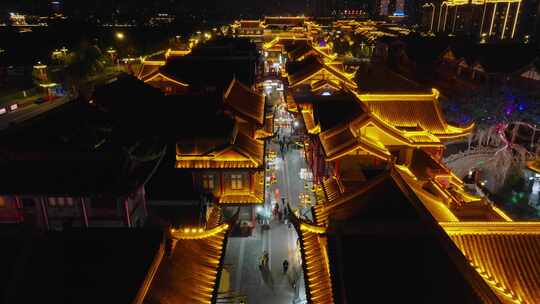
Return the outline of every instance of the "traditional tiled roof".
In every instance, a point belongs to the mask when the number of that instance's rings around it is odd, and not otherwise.
[[[90,229],[72,228],[60,232],[46,231],[37,232],[21,227],[13,227],[2,225],[0,261],[0,291],[2,303],[68,303],[91,304],[104,302],[113,303],[126,303],[141,304],[164,254],[164,241],[163,232],[157,229],[105,228],[94,227]]]
[[[315,121],[315,119],[312,110],[304,110],[304,108],[301,112],[305,126],[309,134],[316,134],[320,132],[320,127]]]
[[[360,269],[365,269],[365,274],[356,279],[381,291],[386,289],[373,281],[386,282],[386,276],[381,274],[389,272],[404,279],[415,277],[414,282],[403,282],[399,296],[394,295],[370,294],[370,300],[378,299],[382,302],[387,302],[391,299],[395,300],[401,297],[403,301],[412,301],[415,297],[422,303],[435,303],[437,299],[441,299],[440,303],[497,303],[495,294],[476,272],[470,267],[465,259],[433,218],[418,196],[416,192],[397,170],[384,174],[366,183],[364,192],[345,202],[330,209],[329,214],[331,226],[337,227],[333,230],[330,226],[328,231],[341,231],[339,227],[348,233],[342,233],[343,247],[335,242],[333,236],[329,235],[329,251],[334,289],[344,291],[335,299],[346,299],[357,303],[360,298],[358,292],[351,292],[350,288],[355,285],[355,274]],[[414,288],[421,281],[430,288],[431,294],[427,295],[423,292]],[[436,281],[438,274],[445,284],[456,286],[456,290],[448,289],[448,286],[442,287]],[[332,259],[338,256],[337,250],[347,257],[337,263]],[[393,249],[403,248],[398,257],[391,253]],[[373,262],[377,260],[388,261],[384,266]],[[387,259],[392,256],[400,261]],[[364,243],[363,247],[358,247],[357,243]],[[418,273],[412,273],[408,271],[413,269]],[[340,262],[344,267],[335,266]],[[406,248],[398,244],[407,244]],[[408,267],[402,263],[411,263]],[[360,263],[355,265],[353,261]]]
[[[318,304],[330,304],[334,303],[332,287],[328,262],[328,256],[326,246],[326,240],[322,234],[326,229],[317,226],[311,225],[302,221],[298,221],[300,240],[301,252],[303,263],[304,273],[306,285],[306,292],[309,303]]]
[[[273,136],[274,134],[274,123],[273,114],[267,114],[264,121],[264,125],[262,128],[255,130],[255,138],[258,139],[265,139]]]
[[[311,90],[313,91],[317,91],[326,88],[332,88],[336,90],[340,90],[341,88],[338,83],[335,82],[330,79],[323,79],[321,80],[316,81],[312,83],[311,84]]]
[[[325,178],[321,184],[323,190],[325,195],[327,205],[333,203],[336,199],[340,197],[344,191],[343,187],[338,180],[338,178],[334,176],[333,176],[329,178]]]
[[[373,155],[383,159],[388,159],[390,155],[389,151],[382,145],[374,141],[368,137],[360,137],[352,131],[350,124],[344,124],[344,125],[336,127],[330,130],[320,133],[319,137],[328,160],[332,160],[341,157],[341,156],[359,149],[363,150]]]
[[[230,107],[238,114],[245,119],[250,120],[261,126],[264,124],[265,105],[265,99],[264,95],[256,93],[246,86],[235,79],[233,79],[224,95],[224,104]]]
[[[360,100],[365,103],[373,115],[387,124],[401,130],[406,131],[412,128],[425,130],[441,139],[447,139],[469,135],[475,124],[462,128],[450,125],[446,122],[442,113],[438,100],[438,92],[434,89],[432,94],[418,95],[402,95],[398,94],[394,95],[386,95],[365,94],[359,95]]]
[[[303,59],[304,57],[313,52],[313,49],[310,42],[306,40],[298,40],[300,41],[295,41],[296,43],[295,44],[285,45],[285,49],[289,58],[289,60],[295,61]]]
[[[298,107],[295,101],[294,97],[290,91],[288,91],[286,97],[287,110],[290,112],[296,112],[298,111]]]
[[[150,302],[165,303],[178,303],[209,304],[215,302],[227,237],[229,230],[229,224],[223,224],[212,229],[200,231],[196,228],[193,232],[188,228],[188,232],[181,230],[172,232],[173,237],[176,241],[172,256],[162,262],[146,299]]]
[[[316,217],[316,225],[299,222],[299,233],[301,245],[310,244],[311,255],[303,253],[304,264],[313,265],[312,270],[319,284],[314,286],[324,286],[326,281],[323,263],[327,254],[331,270],[330,275],[334,301],[343,302],[345,298],[350,301],[358,302],[360,293],[365,293],[372,302],[378,299],[382,302],[391,299],[398,299],[396,295],[385,295],[378,293],[386,289],[378,285],[386,281],[386,275],[380,272],[382,268],[386,272],[402,268],[396,275],[405,278],[416,277],[414,283],[404,283],[408,288],[399,287],[404,298],[413,299],[414,295],[402,292],[421,293],[412,289],[418,280],[430,285],[437,293],[420,298],[419,303],[431,303],[439,295],[446,294],[445,300],[440,303],[453,303],[457,301],[472,303],[497,303],[494,294],[473,269],[469,268],[458,249],[454,247],[448,247],[447,242],[451,243],[442,230],[432,231],[437,227],[427,208],[422,207],[421,199],[397,170],[370,179],[360,188],[335,200],[332,204],[325,205]],[[393,256],[404,261],[391,261],[391,265],[372,264],[377,260],[383,261],[393,255],[389,251],[402,247],[393,242],[405,244],[415,243],[415,246],[407,246],[407,258]],[[432,282],[434,273],[444,273],[444,282],[460,289],[458,293],[448,292],[448,287],[441,287]],[[377,290],[373,294],[360,283],[358,291],[352,292],[351,288],[359,280]],[[415,270],[418,266],[424,270],[414,274],[407,271],[412,267],[402,264],[413,261]],[[309,282],[310,269],[305,270],[306,282]],[[341,235],[340,243],[333,237],[336,233]],[[365,273],[359,275],[358,269],[365,269]],[[365,248],[359,249],[358,243],[365,244]],[[429,259],[423,254],[430,252]],[[305,289],[310,294],[309,285]],[[324,240],[328,237],[328,245]],[[357,262],[363,265],[357,267]]]
[[[140,68],[138,73],[137,74],[137,78],[141,79],[141,80],[146,78],[150,75],[152,75],[156,73],[159,69],[159,68],[165,64],[165,61],[161,62],[149,62],[145,61]]]
[[[453,46],[450,48],[457,58],[463,58],[471,66],[477,64],[481,66],[483,70],[489,73],[498,73],[509,74],[520,71],[524,67],[531,64],[538,56],[537,49],[531,45],[509,44],[479,44],[475,45]],[[506,60],[501,60],[501,58],[506,58]]]
[[[462,223],[440,223],[457,246],[461,250],[472,266],[484,279],[495,292],[503,303],[539,303],[540,296],[540,223],[521,222]]]
[[[527,168],[528,168],[533,171],[537,173],[540,173],[540,162],[538,159],[537,161],[533,161],[527,162]]]
[[[174,76],[169,75],[165,72],[160,69],[152,73],[146,75],[146,76],[140,79],[147,83],[154,81],[166,81],[180,86],[185,87],[189,86],[189,84],[179,81],[174,78]]]
[[[241,20],[239,21],[240,27],[245,28],[257,28],[261,26],[261,21],[259,20]]]
[[[210,207],[211,209],[207,219],[206,225],[206,229],[212,229],[217,227],[222,224],[223,220],[223,216],[222,211],[220,206],[216,204],[214,204]]]
[[[336,78],[346,86],[353,88],[358,87],[352,78],[353,77],[326,64],[319,58],[315,56],[310,56],[299,62],[295,62],[287,65],[288,81],[290,87],[294,87],[303,83],[317,76],[326,78],[331,77]]]
[[[264,142],[254,139],[241,132],[238,132],[232,143],[227,146],[198,155],[188,154],[177,147],[176,168],[190,168],[194,169],[211,168],[260,168],[264,162]]]
[[[430,213],[436,221],[454,222],[458,222],[459,220],[450,210],[446,204],[444,198],[428,191],[422,187],[423,185],[422,183],[418,183],[415,175],[407,168],[403,166],[396,166],[396,171],[401,177],[408,185],[419,200]]]

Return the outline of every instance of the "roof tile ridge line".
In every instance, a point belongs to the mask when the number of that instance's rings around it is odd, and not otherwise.
[[[290,206],[287,202],[288,214],[289,218],[291,222],[295,228],[299,237],[301,244],[300,248],[301,252],[302,260],[305,260],[306,254],[304,243],[303,234],[300,227],[304,222],[295,215]],[[311,294],[310,290],[308,273],[307,269],[307,265],[304,261],[302,264],[304,280],[305,287],[308,291],[306,294],[309,303],[313,302],[311,298]],[[332,293],[332,304],[333,302],[333,291],[331,287]],[[332,287],[332,280],[330,276],[330,283]]]
[[[357,72],[353,72],[352,75],[354,75],[350,78],[348,78],[347,74],[341,72],[335,68],[331,66],[327,63],[321,60],[323,59],[318,58],[318,60],[328,72],[333,71],[333,73],[331,72],[333,75],[337,74],[345,78],[345,82],[347,82],[351,84],[356,85],[356,84],[352,79],[352,77],[354,77],[356,73]]]
[[[234,219],[234,224],[238,219],[240,208],[238,208],[236,214],[232,217],[230,225],[229,223],[220,224],[219,228],[221,225],[228,225],[223,239],[221,245],[222,247],[220,259],[219,264],[218,262],[217,272],[213,286],[211,303],[216,303],[219,290],[219,283],[221,280],[221,276],[224,264],[227,245],[229,236]]]
[[[186,87],[190,85],[177,80],[173,77],[164,72],[160,69],[156,71],[156,72],[153,76],[145,80],[144,82],[150,81],[160,75],[167,80],[179,85],[182,86]]]
[[[360,98],[361,94],[359,91],[359,89],[351,90],[353,89],[346,89],[345,91],[353,95],[353,96],[360,105],[364,113],[371,113],[371,110],[369,106],[366,101],[364,101]]]
[[[231,80],[231,81],[223,97],[225,102],[227,100],[230,93],[231,93],[232,89],[237,81],[235,77]]]
[[[444,116],[443,115],[439,100],[439,98],[440,94],[438,90],[434,88],[432,88],[432,91],[434,96],[433,100],[433,104],[435,108],[436,113],[439,119],[444,127],[445,130],[448,130],[448,126],[449,126]]]
[[[384,131],[388,132],[391,137],[404,143],[409,146],[414,146],[415,143],[404,135],[402,131],[389,124],[385,122],[381,119],[377,117],[377,115],[371,112],[369,114],[369,118],[368,122],[372,122],[371,123]]]
[[[355,197],[363,195],[374,187],[385,181],[388,177],[392,177],[391,176],[390,172],[386,172],[377,176],[366,182],[363,186],[359,188],[355,191],[348,194],[340,197],[332,203],[325,204],[323,207],[325,212],[328,213],[329,211],[346,203]]]
[[[342,123],[328,130],[322,131],[324,132],[319,133],[319,136],[321,136],[324,138],[328,138],[334,136],[339,133],[346,129],[349,129],[353,135],[357,135],[353,132],[352,131],[351,126],[351,122],[342,122]],[[360,118],[366,113],[362,113],[362,115],[358,117]]]
[[[401,174],[403,174],[393,164],[390,172],[390,176],[415,210],[424,224],[432,226],[433,230],[433,235],[438,243],[443,247],[448,254],[451,261],[466,281],[476,295],[483,300],[491,300],[487,303],[502,303],[495,292],[491,287],[469,263],[460,250],[450,237],[438,223],[433,216],[419,198],[412,188]]]
[[[239,152],[245,156],[257,166],[263,165],[260,163],[252,157],[252,155],[247,151],[241,147],[236,144],[236,140],[235,143],[233,145],[234,149]],[[259,142],[257,139],[254,139],[247,135],[241,132],[238,133],[243,135],[242,136],[248,139],[248,140],[255,141],[257,145]],[[264,162],[264,152],[263,154],[263,164]],[[260,143],[261,144],[263,145],[263,150],[264,148],[264,143]]]
[[[146,275],[137,293],[131,303],[132,304],[139,304],[143,303],[151,287],[155,277],[159,269],[164,256],[165,256],[165,246],[166,240],[165,242],[166,235],[163,233],[159,246],[156,253],[153,257],[152,261],[147,270]]]

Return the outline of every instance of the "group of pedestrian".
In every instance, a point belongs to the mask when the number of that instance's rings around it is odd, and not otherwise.
[[[288,216],[288,210],[285,206],[284,199],[282,199],[283,203],[283,207],[279,207],[281,206],[277,203],[276,202],[273,208],[273,213],[274,219],[278,219],[280,222],[283,221],[287,224]]]
[[[284,153],[290,150],[293,144],[293,142],[290,136],[284,135],[283,136],[279,130],[278,129],[277,136],[277,140],[279,144],[280,148],[281,155],[282,155],[286,154]]]

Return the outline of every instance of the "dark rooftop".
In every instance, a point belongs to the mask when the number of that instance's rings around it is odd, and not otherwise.
[[[191,95],[167,96],[167,108],[171,115],[169,123],[174,121],[174,124],[170,125],[170,129],[174,134],[177,139],[204,139],[227,138],[231,136],[235,126],[234,119],[223,112],[223,96],[219,94],[211,94],[207,95]]]
[[[254,84],[255,80],[255,59],[240,57],[195,57],[185,56],[170,60],[161,70],[166,74],[182,82],[187,83],[193,87],[213,87],[215,91],[222,93],[234,77],[243,83],[250,86]]]
[[[230,57],[239,56],[257,56],[258,53],[256,45],[248,39],[240,38],[235,38],[221,37],[209,41],[199,45],[193,49],[189,56],[190,57],[209,57],[232,56]]]
[[[133,100],[134,106],[125,106],[123,114],[116,102],[126,104],[127,100],[110,98],[106,100],[101,99],[99,106],[84,103],[78,100],[58,107],[42,115],[16,126],[0,132],[0,170],[4,173],[1,178],[0,193],[7,194],[39,194],[60,195],[119,194],[130,192],[144,183],[156,165],[158,160],[145,162],[131,171],[125,170],[128,156],[124,149],[129,148],[134,155],[146,155],[161,152],[162,146],[157,138],[145,136],[144,123],[133,118],[142,107],[137,108],[136,104],[140,100]],[[123,95],[115,91],[115,84],[110,84],[116,97]],[[138,91],[137,86],[133,86],[133,91]],[[129,89],[126,97],[137,97],[129,95]],[[142,89],[147,89],[145,84]]]
[[[37,235],[31,235],[26,233],[12,234],[0,234],[0,238],[3,248],[0,254],[0,283],[0,297],[8,303],[89,303],[131,303],[140,289],[163,238],[162,232],[157,230],[125,229],[116,228],[108,229],[70,230],[59,233],[53,232]]]
[[[191,171],[179,169],[175,168],[176,160],[175,144],[170,144],[168,148],[167,153],[160,163],[160,165],[145,187],[148,201],[161,201],[176,202],[185,201],[196,202],[200,201],[201,197],[200,193],[194,188],[193,177]]]
[[[355,196],[354,201],[350,201],[330,211],[329,239],[328,244],[334,293],[337,303],[395,303],[399,302],[414,303],[484,303],[478,292],[493,297],[496,297],[474,269],[470,268],[466,260],[448,237],[436,223],[425,208],[412,193],[396,173],[387,173],[370,181],[366,191]]]
[[[342,123],[346,123],[351,121],[362,114],[364,111],[359,100],[354,97],[352,93],[344,92],[337,92],[333,95],[329,96],[314,96],[310,99],[312,102],[314,110],[314,117],[320,124],[322,131],[331,129],[336,126]]]
[[[457,59],[464,58],[470,66],[476,63],[478,63],[489,73],[510,73],[515,72],[534,62],[540,56],[540,52],[532,45],[514,44],[479,44],[481,45],[469,46],[452,46],[451,49],[456,57]]]
[[[380,65],[361,64],[356,74],[356,81],[361,93],[431,93],[431,89],[420,84],[392,71],[385,67]]]

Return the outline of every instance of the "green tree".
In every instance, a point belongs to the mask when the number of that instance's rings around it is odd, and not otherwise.
[[[105,66],[110,60],[109,56],[104,55],[100,48],[95,44],[90,44],[86,42],[83,42],[78,50],[69,53],[66,59],[67,66],[66,71],[67,85],[73,93],[80,93],[84,82],[90,78],[104,71]]]

